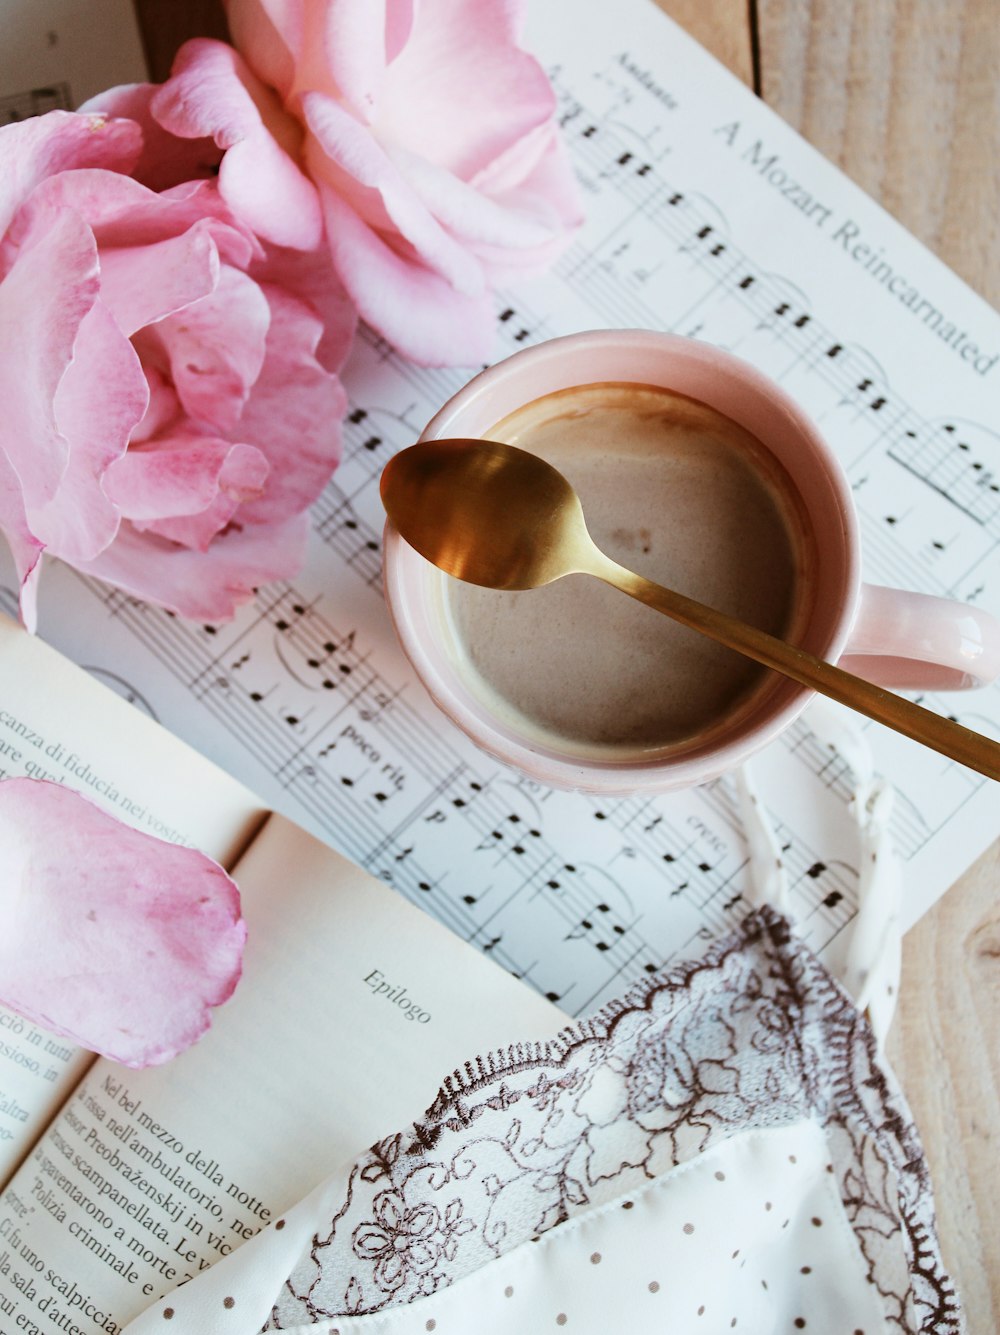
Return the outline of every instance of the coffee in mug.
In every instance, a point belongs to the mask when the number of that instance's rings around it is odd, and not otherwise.
[[[421,439],[501,437],[545,455],[578,487],[592,536],[620,564],[786,638],[810,653],[890,688],[951,689],[989,682],[1000,672],[1000,622],[979,609],[949,599],[862,583],[860,539],[850,486],[832,449],[803,410],[774,382],[734,356],[696,340],[645,330],[596,330],[550,340],[515,354],[471,380],[448,401],[425,429]],[[810,689],[762,669],[586,575],[571,576],[541,590],[496,592],[463,587],[417,554],[389,523],[384,536],[384,576],[387,605],[400,642],[422,683],[447,717],[483,749],[539,783],[603,794],[654,793],[706,782],[739,765],[789,726],[812,697]]]
[[[641,575],[783,638],[794,638],[806,621],[814,550],[797,494],[784,468],[751,433],[715,409],[669,389],[628,383],[601,383],[561,390],[523,406],[484,434],[541,456],[563,473],[579,493],[589,531],[604,553]],[[771,674],[752,661],[582,573],[534,590],[509,593],[448,580],[445,595],[451,652],[474,694],[527,738],[585,755],[626,758],[674,749],[727,723],[766,688]]]

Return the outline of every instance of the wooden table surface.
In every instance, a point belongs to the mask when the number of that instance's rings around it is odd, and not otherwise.
[[[868,192],[986,299],[1000,306],[1000,10],[996,0],[656,0],[678,21],[813,144]],[[933,1173],[942,1250],[965,1305],[970,1335],[1000,1332],[1000,849],[998,842],[906,937],[901,1002],[888,1050],[922,1133]],[[188,35],[226,35],[218,0],[136,0],[153,78],[165,78],[175,49]]]

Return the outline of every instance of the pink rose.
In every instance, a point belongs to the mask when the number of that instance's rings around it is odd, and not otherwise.
[[[130,828],[73,791],[53,783],[21,778],[0,782],[0,843],[4,873],[0,896],[0,1002],[34,1022],[130,1066],[160,1065],[194,1042],[210,1025],[210,1009],[229,999],[240,977],[246,933],[237,888],[222,868],[197,850],[171,845]]]
[[[556,131],[554,94],[540,65],[518,45],[523,5],[515,0],[268,0],[228,0],[227,12],[237,52],[219,41],[195,40],[181,48],[171,77],[151,102],[153,115],[173,135],[212,140],[225,151],[218,181],[224,199],[262,238],[308,251],[325,242],[334,269],[364,319],[409,357],[422,363],[472,365],[490,357],[495,323],[491,285],[552,262],[580,220],[575,184]]]
[[[228,617],[260,582],[292,575],[302,562],[307,510],[338,462],[345,397],[335,372],[353,333],[353,313],[325,267],[303,252],[261,243],[229,209],[211,172],[215,146],[172,140],[158,129],[145,159],[139,121],[92,112],[56,113],[0,129],[0,516],[21,580],[22,617],[31,624],[43,551],[143,598],[201,620]],[[157,189],[132,178],[135,167],[156,158]],[[128,94],[139,117],[149,97],[140,88]]]

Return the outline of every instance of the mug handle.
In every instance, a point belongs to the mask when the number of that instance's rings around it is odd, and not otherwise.
[[[1000,673],[1000,621],[988,613],[955,600],[863,583],[856,618],[838,665],[878,685],[903,690],[953,690],[989,685]]]

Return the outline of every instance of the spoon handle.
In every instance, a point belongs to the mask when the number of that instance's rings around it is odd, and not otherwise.
[[[764,665],[887,726],[995,780],[1000,780],[1000,744],[894,693],[824,661],[761,630],[661,586],[622,567],[595,549],[596,557],[588,572],[657,610]]]

